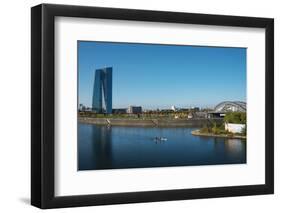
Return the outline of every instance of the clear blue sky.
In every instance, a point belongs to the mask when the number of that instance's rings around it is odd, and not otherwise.
[[[246,48],[240,48],[209,47],[143,44],[103,42],[83,41],[78,41],[78,64],[79,86],[79,102],[87,106],[91,106],[95,69],[102,68],[108,66],[113,67],[113,108],[118,108],[127,107],[130,105],[139,105],[149,109],[164,108],[169,108],[173,105],[180,107],[189,107],[193,106],[206,107],[211,107],[222,101],[231,100],[246,101]]]

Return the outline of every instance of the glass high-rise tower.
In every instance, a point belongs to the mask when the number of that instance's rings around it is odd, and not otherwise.
[[[111,114],[112,112],[112,67],[105,67],[107,68],[97,69],[95,72],[95,77],[93,90],[92,105],[92,110],[98,113],[104,113]]]

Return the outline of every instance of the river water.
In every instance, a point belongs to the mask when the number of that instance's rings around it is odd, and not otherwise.
[[[239,164],[246,163],[246,140],[208,137],[192,136],[191,131],[197,128],[185,128],[135,127],[113,126],[110,127],[78,123],[78,170],[114,169],[129,168],[163,167],[174,166],[208,165],[225,164]],[[165,141],[155,140],[155,137],[162,137],[168,139]]]

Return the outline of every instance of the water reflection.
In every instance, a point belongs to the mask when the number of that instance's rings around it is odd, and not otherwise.
[[[152,167],[175,166],[202,165],[225,164],[229,164],[246,163],[246,140],[194,136],[190,133],[195,128],[167,128],[145,127],[115,127],[99,126],[84,124],[79,124],[78,141],[78,170],[104,169],[123,168],[135,168]],[[164,139],[162,140],[155,140],[156,137]]]
[[[79,140],[78,147],[79,152],[78,157],[78,169],[81,170],[95,168],[112,168],[112,159],[113,155],[112,150],[112,138],[111,129],[106,126],[101,126],[97,128],[95,125],[88,125],[81,128],[79,125],[78,142]]]
[[[234,154],[240,153],[244,148],[243,143],[244,143],[246,142],[240,139],[227,139],[226,144],[227,149],[229,153]]]
[[[111,168],[112,166],[112,139],[111,128],[107,128],[107,126],[100,126],[99,131],[95,131],[96,127],[92,126],[92,138],[93,150],[94,154],[93,157],[93,162],[96,162],[96,167],[101,168]],[[94,141],[97,140],[99,141]]]

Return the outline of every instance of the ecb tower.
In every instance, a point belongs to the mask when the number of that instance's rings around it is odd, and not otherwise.
[[[95,72],[95,77],[93,90],[92,105],[92,110],[98,113],[104,113],[111,114],[112,112],[112,67],[105,67],[107,68],[97,69]]]

